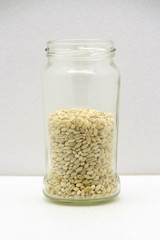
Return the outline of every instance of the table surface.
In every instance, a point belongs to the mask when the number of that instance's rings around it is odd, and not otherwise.
[[[0,183],[1,194],[0,201],[0,239],[3,240],[39,240],[44,239],[51,240],[69,240],[76,239],[97,240],[104,239],[143,240],[149,239],[158,240],[160,239],[160,176],[120,176],[121,182],[121,193],[114,201],[99,205],[93,206],[77,206],[61,205],[50,202],[42,195],[42,177],[16,177],[0,176]]]

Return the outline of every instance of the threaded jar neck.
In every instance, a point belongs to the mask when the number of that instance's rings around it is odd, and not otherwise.
[[[47,56],[51,57],[52,56],[60,58],[65,58],[65,59],[69,58],[80,59],[95,59],[104,57],[108,56],[109,57],[113,57],[115,53],[114,42],[110,40],[96,39],[65,39],[63,40],[52,40],[47,42],[47,48],[45,49],[47,52]]]

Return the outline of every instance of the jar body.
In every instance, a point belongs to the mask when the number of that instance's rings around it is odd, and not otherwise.
[[[117,149],[119,92],[120,79],[119,72],[113,61],[111,56],[89,57],[64,57],[51,55],[44,74],[43,84],[44,96],[44,105],[46,132],[46,173],[44,178],[43,191],[45,195],[54,200],[70,202],[89,201],[102,201],[117,195],[120,189],[119,178],[117,174]]]

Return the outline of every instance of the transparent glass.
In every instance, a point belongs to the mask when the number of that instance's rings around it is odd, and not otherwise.
[[[119,93],[120,79],[119,71],[113,61],[115,50],[113,41],[105,40],[85,40],[65,40],[49,41],[46,48],[48,61],[44,74],[43,82],[44,100],[44,110],[46,134],[46,172],[43,185],[43,191],[45,195],[55,201],[78,203],[105,201],[119,194],[120,188],[119,178],[117,174],[117,156],[118,122]]]

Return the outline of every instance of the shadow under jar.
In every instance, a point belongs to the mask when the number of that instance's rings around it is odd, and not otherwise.
[[[43,191],[45,195],[53,200],[59,202],[86,203],[105,201],[117,195],[120,190],[120,185],[116,167],[117,161],[118,114],[120,78],[119,72],[113,61],[115,50],[113,41],[94,39],[82,39],[78,40],[61,40],[49,41],[46,48],[48,60],[43,79],[44,105],[44,109],[46,136],[46,173],[44,178]]]

